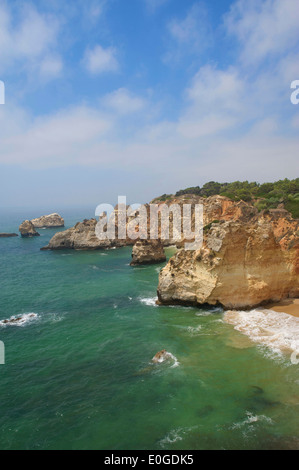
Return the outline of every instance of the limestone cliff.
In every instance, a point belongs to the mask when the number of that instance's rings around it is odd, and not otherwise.
[[[120,247],[129,244],[133,245],[134,241],[113,239],[115,240],[101,240],[97,237],[95,229],[98,221],[95,219],[86,220],[82,222],[78,222],[75,226],[62,232],[56,233],[46,247],[42,248],[42,250],[61,250],[65,249],[84,250],[97,250],[114,247]]]
[[[43,216],[39,218],[33,219],[31,221],[35,228],[53,228],[64,227],[64,220],[59,214],[55,213],[52,214]]]
[[[163,245],[160,240],[154,240],[150,241],[146,240],[141,240],[136,242],[133,248],[132,253],[132,259],[131,266],[160,263],[166,261],[166,256],[164,250]]]
[[[43,250],[60,250],[64,249],[85,250],[97,250],[109,245],[105,245],[103,241],[100,241],[97,237],[95,233],[95,229],[97,222],[94,218],[90,220],[85,220],[76,224],[75,226],[65,231],[56,233],[50,241],[48,246],[44,247]]]
[[[299,295],[299,268],[298,264],[299,252],[298,237],[287,249],[283,249],[276,238],[271,221],[261,218],[253,223],[243,223],[232,221],[213,224],[206,234],[203,248],[198,251],[180,251],[174,256],[160,273],[158,291],[159,302],[165,304],[172,304],[179,303],[197,305],[206,303],[212,305],[220,304],[227,308],[247,308],[271,301],[277,301],[289,297],[295,297]]]
[[[35,229],[31,221],[27,220],[20,225],[19,229],[22,238],[29,238],[33,237],[40,236],[38,232]]]

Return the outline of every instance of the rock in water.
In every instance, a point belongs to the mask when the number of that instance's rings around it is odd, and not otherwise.
[[[35,229],[31,221],[27,220],[20,225],[19,230],[23,238],[29,238],[37,236],[41,236],[40,235]]]
[[[133,248],[132,255],[132,259],[131,266],[160,263],[166,261],[166,257],[163,246],[160,240],[154,240],[150,241],[146,240],[141,240],[136,242]]]
[[[197,251],[179,251],[169,262],[159,275],[158,297],[161,304],[184,304],[201,305],[206,303],[212,305],[221,304],[224,308],[233,309],[251,308],[273,300],[278,301],[290,297],[297,297],[299,293],[299,239],[290,238],[290,242],[285,249],[275,237],[274,231],[271,223],[263,218],[254,223],[225,222],[212,225],[205,237],[203,248]]]
[[[31,221],[35,228],[55,228],[64,227],[64,220],[59,214],[55,213],[52,214],[43,216],[39,218],[33,219]]]
[[[173,355],[169,353],[164,349],[165,350],[160,351],[153,357],[152,362],[155,363],[161,363],[166,361],[169,360],[173,359]]]
[[[18,235],[14,233],[0,233],[0,238],[7,238],[18,237]]]

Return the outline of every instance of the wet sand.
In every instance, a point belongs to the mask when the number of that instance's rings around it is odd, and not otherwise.
[[[299,317],[299,299],[289,299],[276,303],[275,303],[267,305],[266,308],[269,309],[273,310],[277,312],[283,312],[292,315],[296,317]]]

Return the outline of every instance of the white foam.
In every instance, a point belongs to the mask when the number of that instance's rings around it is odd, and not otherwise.
[[[231,429],[239,429],[247,425],[248,425],[260,422],[266,422],[269,424],[273,424],[273,421],[268,417],[264,415],[253,415],[252,413],[248,412],[246,412],[247,418],[244,420],[238,423],[234,423],[231,427]]]
[[[234,325],[236,330],[248,336],[253,342],[261,344],[268,347],[276,353],[299,353],[299,318],[281,312],[277,312],[270,310],[263,309],[259,310],[256,309],[251,311],[229,311],[225,313],[224,320],[228,323]]]
[[[200,325],[196,327],[191,327],[190,325],[187,329],[188,333],[192,336],[195,336],[201,331],[202,327],[202,326]]]
[[[174,364],[170,367],[172,368],[175,368],[179,366],[180,364],[177,358],[171,353],[167,351],[165,351],[165,353],[158,359],[155,362],[160,364],[165,362],[172,361],[173,363]]]
[[[141,298],[140,301],[144,304],[148,306],[152,306],[156,307],[157,306],[156,301],[158,300],[157,297],[153,297],[151,298]]]
[[[192,427],[186,428],[179,428],[171,430],[165,437],[160,440],[160,444],[163,448],[169,444],[173,444],[179,441],[182,441],[186,435],[196,429],[197,429],[197,425]]]
[[[27,313],[29,314],[25,314],[18,316],[13,316],[9,319],[0,321],[0,325],[1,327],[12,326],[21,327],[26,325],[26,324],[35,320],[38,318],[38,314],[34,313]]]

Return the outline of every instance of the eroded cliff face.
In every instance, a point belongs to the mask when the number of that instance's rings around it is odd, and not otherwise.
[[[53,228],[64,227],[64,220],[59,214],[55,213],[52,214],[43,216],[39,218],[33,219],[31,221],[35,228]]]
[[[95,250],[103,248],[106,246],[103,241],[100,241],[96,236],[95,229],[97,222],[95,218],[90,220],[85,220],[76,224],[75,226],[62,232],[56,233],[50,241],[48,246],[44,247],[43,250],[60,250],[64,249],[87,250]]]
[[[298,241],[287,249],[283,249],[275,236],[271,221],[261,218],[254,223],[243,223],[232,221],[213,224],[206,234],[203,249],[196,251],[179,251],[161,272],[159,278],[158,294],[159,302],[165,304],[173,304],[178,303],[198,305],[206,303],[212,305],[220,304],[229,309],[249,308],[270,301],[278,301],[288,297],[295,297],[299,295],[298,260]]]
[[[131,266],[160,263],[166,261],[166,256],[164,250],[163,245],[160,240],[155,240],[151,241],[145,240],[141,240],[136,242],[133,248],[132,253],[132,259]]]
[[[19,229],[22,238],[30,238],[38,236],[40,236],[38,232],[35,229],[31,221],[27,220],[20,225]]]
[[[96,228],[98,221],[95,219],[80,221],[73,227],[64,231],[55,234],[46,247],[42,248],[42,250],[61,250],[65,249],[84,250],[99,250],[107,248],[118,247],[129,245],[132,245],[136,242],[126,239],[122,240],[118,240],[118,238],[111,240],[107,239],[103,240],[99,239],[96,234]]]
[[[192,242],[195,238],[185,238],[183,234],[183,217],[181,223],[181,232],[177,238],[173,237],[173,215],[171,211],[164,220],[160,213],[171,204],[177,204],[180,208],[183,215],[183,204],[189,204],[194,208],[196,204],[202,204],[204,209],[203,214],[203,224],[206,228],[215,221],[231,221],[254,224],[261,220],[269,222],[272,226],[275,237],[283,249],[288,250],[290,243],[296,243],[296,236],[291,235],[299,231],[298,222],[293,220],[288,212],[283,210],[269,211],[264,214],[259,214],[256,208],[250,204],[242,201],[236,202],[222,196],[213,196],[207,199],[196,196],[182,196],[172,199],[166,203],[158,203],[158,218],[155,222],[150,216],[152,210],[148,204],[144,206],[147,219],[145,226],[141,230],[136,217],[140,214],[128,215],[126,227],[128,231],[127,238],[123,239],[118,239],[119,227],[118,205],[115,208],[114,213],[116,229],[115,233],[116,237],[110,240],[99,240],[95,233],[96,219],[86,220],[77,224],[72,228],[56,234],[45,249],[57,250],[64,249],[93,250],[112,247],[132,246],[141,238],[150,240],[153,227],[156,228],[157,237],[164,246],[176,245],[181,248],[188,242]],[[191,230],[195,231],[195,215],[193,210],[191,221]],[[168,238],[163,238],[164,229],[165,225],[169,225],[169,233]],[[133,240],[129,233],[129,229],[134,235]]]

